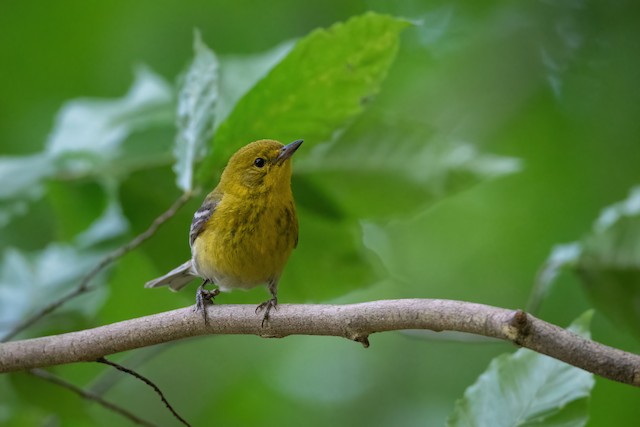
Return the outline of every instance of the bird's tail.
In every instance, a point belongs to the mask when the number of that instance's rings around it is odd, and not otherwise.
[[[145,288],[153,288],[168,285],[171,291],[176,292],[180,290],[193,280],[196,275],[192,267],[192,261],[189,260],[162,276],[145,283]]]

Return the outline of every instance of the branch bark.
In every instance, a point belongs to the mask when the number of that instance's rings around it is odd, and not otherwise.
[[[58,335],[0,344],[0,372],[8,372],[82,361],[94,361],[104,356],[124,351],[190,337],[211,334],[251,334],[269,338],[278,338],[296,334],[344,337],[361,343],[367,348],[369,335],[376,332],[411,329],[450,330],[470,333],[506,340],[612,380],[640,387],[640,356],[585,339],[569,331],[536,318],[519,310],[511,310],[473,303],[447,300],[406,299],[402,300],[386,300],[347,305],[280,305],[265,327],[261,327],[262,316],[255,314],[255,305],[214,305],[207,308],[208,324],[204,324],[201,313],[195,313],[190,307],[124,321],[92,329]]]

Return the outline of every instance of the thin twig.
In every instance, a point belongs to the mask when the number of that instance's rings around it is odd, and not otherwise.
[[[77,287],[65,295],[43,307],[34,314],[15,325],[0,341],[1,342],[6,342],[47,315],[51,313],[69,301],[93,289],[90,283],[103,269],[119,258],[138,246],[153,235],[162,224],[175,215],[175,214],[190,198],[192,194],[187,192],[177,199],[170,208],[154,220],[148,229],[138,235],[128,243],[115,250],[106,256],[89,272],[83,277]]]
[[[467,302],[446,300],[407,299],[377,301],[347,305],[281,304],[277,313],[271,316],[265,327],[261,326],[262,316],[255,314],[255,305],[215,305],[207,307],[208,324],[190,307],[124,321],[92,329],[58,335],[0,344],[0,373],[82,361],[93,361],[106,355],[194,336],[217,334],[251,334],[272,338],[298,334],[344,337],[367,345],[369,335],[376,332],[412,329],[447,330],[464,332],[506,340],[612,380],[640,387],[640,356],[592,341],[518,310],[512,310]]]
[[[150,427],[156,427],[155,424],[142,419],[125,409],[119,406],[105,400],[103,398],[85,390],[42,369],[32,369],[27,371],[32,375],[67,389],[77,394],[83,398],[96,402],[105,408],[122,416],[128,419],[132,422],[139,425]]]
[[[177,419],[183,424],[189,427],[191,427],[189,423],[180,416],[169,403],[165,397],[163,393],[157,385],[147,378],[136,372],[114,362],[110,361],[103,357],[101,357],[96,360],[96,362],[105,364],[111,366],[120,371],[130,375],[138,379],[151,387],[159,396],[165,405],[170,411],[174,416]]]
[[[138,351],[128,353],[123,360],[123,364],[129,366],[132,370],[148,362],[170,348],[171,348],[173,343],[167,343],[166,345],[162,345],[143,348]],[[125,377],[115,370],[105,370],[103,373],[94,379],[87,389],[98,396],[103,396],[121,380]]]

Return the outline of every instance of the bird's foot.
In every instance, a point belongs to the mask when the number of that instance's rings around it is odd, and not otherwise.
[[[208,290],[204,289],[204,284],[197,289],[196,295],[196,304],[194,310],[195,312],[201,311],[206,325],[208,324],[208,320],[207,316],[206,305],[212,305],[215,297],[221,293],[219,289]]]
[[[258,305],[255,311],[256,315],[259,311],[265,310],[264,316],[262,321],[261,326],[264,327],[265,323],[268,322],[270,316],[270,312],[273,308],[277,310],[277,299],[278,298],[274,297]]]

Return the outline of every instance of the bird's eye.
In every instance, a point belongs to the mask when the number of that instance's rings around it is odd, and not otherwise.
[[[265,164],[265,160],[262,158],[256,158],[254,162],[254,165],[259,168],[265,167],[264,166]]]

